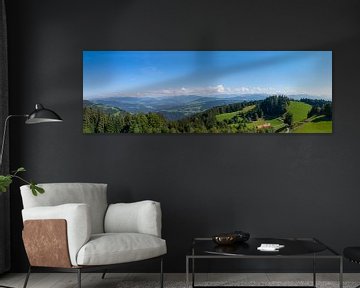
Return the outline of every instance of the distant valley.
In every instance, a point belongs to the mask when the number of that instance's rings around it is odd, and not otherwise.
[[[117,108],[130,113],[146,113],[153,112],[161,114],[168,120],[179,120],[188,117],[197,113],[203,112],[214,107],[221,106],[248,101],[252,101],[263,100],[270,96],[267,94],[243,94],[241,95],[215,95],[208,97],[192,95],[165,97],[119,97],[97,98],[89,100],[84,100],[84,105],[100,105],[104,108],[107,107],[115,113]],[[319,98],[311,95],[298,94],[300,95],[291,95],[287,97],[295,100],[299,100],[303,98],[312,99]]]

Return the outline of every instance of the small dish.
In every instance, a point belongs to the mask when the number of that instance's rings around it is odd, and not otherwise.
[[[237,240],[237,236],[236,234],[228,233],[224,233],[222,234],[216,235],[212,237],[212,239],[216,244],[221,245],[230,245],[234,244]]]

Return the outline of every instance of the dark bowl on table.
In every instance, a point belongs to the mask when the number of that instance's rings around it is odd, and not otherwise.
[[[236,243],[237,242],[237,238],[236,234],[222,234],[214,236],[213,235],[212,239],[216,244],[221,245],[231,245]]]
[[[246,241],[249,240],[250,236],[250,234],[246,232],[240,231],[233,231],[235,232],[227,233],[223,233],[213,236],[212,239],[216,244],[221,245],[231,245],[237,243],[241,243]]]

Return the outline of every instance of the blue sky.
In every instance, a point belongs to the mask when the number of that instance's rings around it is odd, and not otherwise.
[[[327,51],[83,51],[83,99],[126,96],[135,97],[152,96],[156,97],[189,95],[212,96],[219,96],[228,97],[234,95],[262,93],[267,94],[308,94],[328,99],[332,99],[332,51]]]

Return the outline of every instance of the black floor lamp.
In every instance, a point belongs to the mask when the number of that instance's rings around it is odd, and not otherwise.
[[[29,114],[17,115],[10,115],[6,117],[4,125],[2,143],[0,153],[0,169],[2,166],[3,157],[5,142],[6,144],[6,136],[8,123],[11,118],[20,117],[26,118],[25,124],[29,124],[50,123],[62,122],[63,121],[61,117],[55,112],[49,109],[45,108],[40,104],[36,104],[35,106],[35,110]],[[4,286],[0,284],[0,287],[9,288],[13,288],[8,286]]]
[[[61,117],[55,112],[49,109],[45,108],[44,107],[44,106],[40,104],[36,104],[35,106],[35,110],[29,114],[9,115],[5,120],[3,134],[1,150],[0,155],[0,167],[2,166],[2,162],[6,137],[8,122],[11,118],[20,117],[27,118],[25,122],[27,124],[35,124],[51,122],[61,122],[63,121]]]

